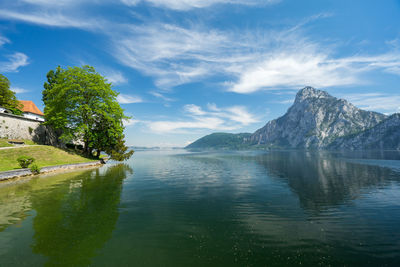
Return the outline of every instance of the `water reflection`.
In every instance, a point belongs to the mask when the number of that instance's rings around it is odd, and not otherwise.
[[[0,199],[8,207],[2,219],[4,225],[16,224],[18,217],[22,228],[8,227],[0,234],[0,261],[0,265],[9,265],[16,262],[20,265],[58,265],[129,266],[135,264],[142,266],[231,266],[356,265],[394,265],[400,258],[399,245],[400,235],[400,173],[381,166],[382,161],[375,161],[369,156],[356,158],[335,153],[293,152],[187,153],[165,152],[139,152],[128,164],[136,169],[134,175],[129,175],[131,170],[128,166],[103,168],[95,171],[83,172],[73,177],[60,175],[47,179],[41,179],[17,186],[18,190],[0,191]],[[30,246],[24,256],[32,254],[36,261],[27,260],[23,264],[19,251],[8,249],[11,245],[20,250],[22,246],[18,240],[22,235]],[[369,161],[369,165],[358,162],[360,158]]]
[[[36,215],[33,220],[33,227],[34,233],[31,248],[33,253],[39,254],[47,258],[45,265],[50,266],[58,265],[73,266],[88,266],[98,250],[110,239],[119,216],[119,206],[123,181],[132,170],[128,165],[119,165],[111,167],[86,171],[71,177],[71,174],[61,175],[64,179],[59,176],[33,180],[23,185],[13,186],[1,192],[8,192],[8,197],[13,196],[9,206],[11,208],[2,209],[3,230],[8,226],[26,218],[29,210],[33,210]],[[7,207],[7,202],[3,194],[2,201],[2,207]]]
[[[100,175],[100,171],[97,169],[92,172],[89,179],[85,173],[74,178],[69,184],[69,186],[58,187],[54,190],[48,191],[46,197],[41,194],[32,196],[32,207],[37,213],[33,223],[33,227],[35,231],[32,247],[34,253],[45,255],[49,258],[47,265],[51,266],[61,264],[71,266],[86,266],[91,263],[91,259],[95,254],[97,249],[101,248],[104,244],[111,236],[119,215],[118,207],[122,189],[122,182],[130,168],[126,165],[122,166],[116,166],[108,168],[104,175]]]
[[[371,165],[359,164],[347,161],[337,155],[328,153],[308,152],[275,152],[255,157],[256,161],[265,168],[265,171],[271,175],[287,182],[290,187],[299,197],[301,203],[304,208],[319,211],[325,207],[338,205],[350,200],[356,199],[365,190],[369,188],[375,189],[376,187],[383,186],[389,183],[394,175],[392,170],[388,168],[383,168]]]

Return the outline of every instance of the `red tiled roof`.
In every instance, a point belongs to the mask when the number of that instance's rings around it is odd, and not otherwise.
[[[33,102],[34,101],[29,101],[19,100],[19,102],[23,105],[22,110],[24,112],[28,112],[39,115],[44,116],[44,115]]]

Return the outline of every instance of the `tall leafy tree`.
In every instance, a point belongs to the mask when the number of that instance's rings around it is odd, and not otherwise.
[[[1,74],[0,75],[0,106],[6,108],[10,110],[15,114],[18,115],[22,115],[22,111],[21,110],[22,106],[18,100],[17,99],[14,92],[10,89],[10,83],[8,79],[8,78]]]
[[[60,137],[64,142],[82,141],[84,145],[84,152],[87,156],[91,156],[95,153],[98,158],[102,150],[110,155],[112,159],[121,160],[129,158],[133,152],[128,150],[125,144],[123,131],[124,129],[123,120],[130,118],[125,116],[122,109],[116,99],[118,93],[112,89],[112,85],[91,66],[85,66],[81,67],[69,67],[65,69],[58,67],[54,70],[49,71],[47,75],[47,81],[44,85],[43,96],[43,101],[45,105],[44,111],[46,123],[62,133]]]

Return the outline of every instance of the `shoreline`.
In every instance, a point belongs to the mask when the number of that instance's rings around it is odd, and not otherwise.
[[[0,182],[6,181],[23,177],[34,176],[47,173],[58,172],[65,170],[71,170],[76,169],[93,167],[100,166],[104,165],[104,161],[100,160],[96,161],[83,163],[68,164],[58,165],[54,166],[42,167],[40,173],[38,174],[33,174],[30,170],[29,168],[6,171],[0,172]]]

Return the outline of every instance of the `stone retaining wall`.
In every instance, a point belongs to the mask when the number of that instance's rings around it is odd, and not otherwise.
[[[39,144],[51,145],[56,146],[60,146],[58,139],[53,131],[48,127],[42,124],[41,122],[31,119],[20,116],[12,115],[13,114],[0,113],[0,138],[13,139],[24,139],[31,140]]]

